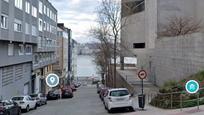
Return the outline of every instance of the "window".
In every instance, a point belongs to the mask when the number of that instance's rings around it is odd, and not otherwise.
[[[22,30],[22,21],[21,21],[17,19],[15,19],[14,22],[14,31],[19,32],[23,31]]]
[[[43,23],[42,19],[39,18],[39,31],[42,31],[43,29]]]
[[[47,15],[49,18],[49,8],[47,6]]]
[[[46,9],[47,9],[45,4],[44,7],[44,13],[46,16]]]
[[[49,31],[49,23],[47,23],[47,31]]]
[[[37,17],[37,8],[33,6],[32,7],[32,15],[33,17]]]
[[[25,54],[28,55],[32,55],[32,45],[26,45],[25,50]]]
[[[22,10],[22,0],[15,0],[15,6],[20,9]]]
[[[138,49],[145,48],[145,43],[133,43],[133,48]]]
[[[49,33],[50,32],[51,34],[52,30],[51,32],[52,28],[52,25],[50,25]]]
[[[25,23],[25,32],[26,34],[30,34],[31,33],[30,30],[30,25],[27,23]]]
[[[30,3],[26,1],[25,4],[25,12],[29,14],[30,12]]]
[[[1,28],[7,29],[8,27],[8,16],[3,14],[1,16]]]
[[[24,45],[23,44],[19,44],[19,47],[18,51],[19,55],[24,55]]]
[[[42,15],[43,11],[43,5],[41,1],[39,1],[39,11]]]
[[[43,27],[46,32],[46,22],[44,20]]]
[[[12,44],[8,44],[8,56],[13,56],[14,54],[14,45]]]
[[[52,10],[50,10],[49,16],[52,20]]]
[[[42,37],[41,35],[38,39],[38,48],[42,48]]]
[[[36,26],[32,25],[32,34],[33,36],[37,36],[37,30]]]

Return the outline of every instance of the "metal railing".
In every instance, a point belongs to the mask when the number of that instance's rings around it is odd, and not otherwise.
[[[197,109],[199,109],[199,106],[204,104],[204,88],[200,88],[198,92],[194,94],[190,94],[185,91],[178,92],[164,93],[155,93],[147,94],[146,97],[146,103],[149,103],[154,106],[167,109],[176,109],[180,108],[182,110],[184,108],[189,107],[193,107],[197,106]]]

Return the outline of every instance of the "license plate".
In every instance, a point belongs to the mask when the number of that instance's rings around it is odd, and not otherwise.
[[[123,101],[125,99],[123,98],[118,98],[117,101]]]

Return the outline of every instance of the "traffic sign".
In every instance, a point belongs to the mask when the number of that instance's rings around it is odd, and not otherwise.
[[[49,87],[53,88],[51,87],[56,87],[59,83],[59,76],[55,74],[49,74],[46,78],[46,83]]]
[[[197,93],[197,92],[199,89],[199,83],[197,81],[193,80],[189,80],[186,84],[185,87],[186,91],[191,94]]]
[[[138,73],[138,77],[141,79],[146,79],[147,75],[147,72],[144,70],[140,70]]]

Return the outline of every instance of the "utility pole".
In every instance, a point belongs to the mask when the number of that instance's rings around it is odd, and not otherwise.
[[[72,32],[71,34],[71,29],[67,29],[68,37],[68,74],[67,85],[70,85],[71,83],[71,75],[72,71],[71,73],[72,69],[72,66],[71,68],[72,62],[72,58],[71,60],[72,56],[72,43],[71,39],[72,41],[71,36]]]

